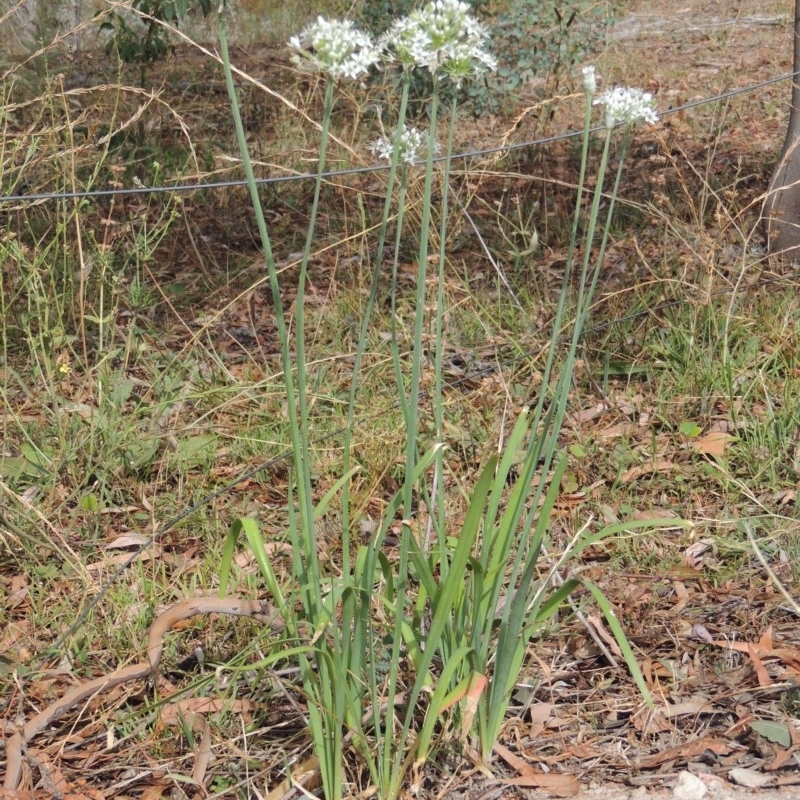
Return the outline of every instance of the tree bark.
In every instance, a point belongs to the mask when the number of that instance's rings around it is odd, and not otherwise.
[[[790,113],[787,132],[780,158],[772,175],[763,207],[768,247],[769,252],[790,260],[800,260],[800,74],[800,21],[800,0],[795,0],[792,91]]]

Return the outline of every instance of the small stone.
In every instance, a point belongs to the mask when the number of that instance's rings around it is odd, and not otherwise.
[[[707,787],[698,777],[686,771],[682,771],[678,776],[677,781],[672,791],[673,800],[702,800],[705,796],[707,792]]]
[[[760,788],[772,783],[772,777],[764,774],[755,770],[743,768],[734,768],[729,771],[728,775],[732,782],[740,786],[751,788]]]

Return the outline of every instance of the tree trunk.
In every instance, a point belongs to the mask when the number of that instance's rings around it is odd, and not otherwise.
[[[769,252],[790,260],[800,260],[800,75],[796,74],[800,71],[800,0],[795,0],[793,63],[791,106],[787,132],[780,158],[771,178],[763,208]]]

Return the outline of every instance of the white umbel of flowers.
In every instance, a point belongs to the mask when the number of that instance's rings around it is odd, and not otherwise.
[[[387,49],[388,57],[409,68],[416,66],[426,68],[433,72],[440,70],[458,83],[465,78],[476,77],[487,71],[494,71],[497,67],[497,61],[484,47],[489,37],[488,31],[471,16],[469,6],[459,0],[434,0],[404,18],[397,20],[382,38],[381,43]]]
[[[334,79],[345,78],[356,79],[367,73],[370,67],[378,63],[381,57],[381,49],[374,41],[370,35],[356,28],[353,22],[348,20],[327,20],[320,16],[315,23],[310,24],[297,36],[290,37],[288,45],[298,53],[294,57],[294,62],[300,64],[304,61],[315,69],[326,73]]]
[[[398,161],[412,164],[418,158],[424,155],[427,149],[427,140],[428,134],[424,131],[411,126],[405,126],[401,134],[399,146]],[[391,161],[394,151],[394,140],[387,137],[381,137],[371,144],[370,149],[376,156],[387,161]]]
[[[609,129],[618,123],[634,124],[638,122],[656,123],[658,119],[655,107],[655,101],[651,93],[635,88],[617,87],[607,91],[593,101],[595,105],[601,105],[605,107],[606,125]]]

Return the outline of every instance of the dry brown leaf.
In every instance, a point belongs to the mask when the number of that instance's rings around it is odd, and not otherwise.
[[[317,757],[311,757],[292,771],[291,776],[283,781],[266,795],[265,800],[282,800],[296,795],[295,787],[300,786],[306,793],[315,789],[321,782],[319,763]]]
[[[164,797],[169,795],[170,789],[169,784],[158,782],[147,785],[143,788],[139,796],[140,800],[160,800]]]
[[[649,463],[630,468],[621,474],[620,479],[622,483],[626,483],[648,474],[668,472],[672,471],[676,466],[674,462],[664,459],[660,459]]]
[[[684,554],[683,564],[693,568],[697,568],[701,564],[703,555],[710,550],[713,554],[717,546],[713,540],[706,538],[693,543],[685,549]]]
[[[631,717],[631,722],[634,728],[646,735],[652,735],[656,733],[673,730],[673,726],[668,720],[662,709],[649,709],[646,705],[639,708]]]
[[[765,688],[771,686],[772,682],[765,668],[763,663],[756,653],[755,648],[748,643],[747,652],[754,666],[760,687]]]
[[[199,697],[188,697],[174,703],[169,703],[164,706],[161,715],[162,721],[166,724],[173,724],[181,719],[181,715],[192,713],[215,714],[223,711],[246,714],[252,711],[253,703],[246,699],[240,699],[227,701],[221,698]]]
[[[107,550],[120,550],[140,547],[150,542],[152,538],[135,532],[130,532],[120,535],[108,544],[103,547]]]
[[[689,715],[694,716],[700,713],[711,713],[713,710],[713,703],[706,698],[698,697],[683,702],[671,704],[666,704],[664,711],[669,718]]]
[[[101,560],[87,564],[84,568],[89,572],[99,572],[106,571],[111,567],[115,568],[120,565],[128,563],[132,556],[131,552],[121,552],[114,555],[110,555]],[[147,550],[137,555],[131,563],[136,564],[154,560],[162,554],[158,545],[151,546]]]
[[[202,714],[195,714],[192,723],[193,729],[201,731],[201,737],[199,743],[195,740],[196,751],[194,769],[193,767],[192,776],[198,786],[203,786],[206,773],[212,757],[210,729]]]
[[[605,403],[598,403],[598,404],[588,409],[583,410],[572,415],[571,418],[574,424],[580,425],[591,421],[604,413],[610,407]]]
[[[733,745],[725,740],[714,737],[703,737],[674,747],[663,750],[639,761],[637,767],[644,769],[650,769],[673,760],[688,760],[703,754],[707,749],[718,755],[727,755],[733,749]]]
[[[16,643],[30,634],[30,620],[23,619],[18,621],[8,623],[3,630],[2,638],[0,638],[0,652],[8,653]]]
[[[695,452],[715,457],[723,457],[727,442],[734,438],[731,434],[721,431],[712,431],[693,441],[692,446]]]
[[[553,705],[549,703],[538,702],[533,704],[529,709],[530,721],[530,725],[528,733],[529,738],[534,739],[542,734],[546,726],[552,715]]]
[[[553,704],[544,702],[536,702],[531,705],[528,710],[528,714],[530,721],[544,724],[548,721],[552,714],[553,708]]]
[[[600,747],[587,743],[577,744],[568,746],[568,750],[571,756],[582,760],[601,757],[605,755],[604,750]]]
[[[671,613],[677,616],[681,613],[690,600],[690,596],[684,584],[678,580],[673,580],[672,583],[676,596],[678,600],[672,608]]]
[[[800,670],[800,649],[789,647],[773,647],[772,629],[770,625],[758,642],[754,644],[745,642],[733,641],[714,640],[709,643],[721,648],[738,651],[750,655],[750,647],[759,659],[776,658],[792,669]]]
[[[600,618],[595,615],[586,615],[587,622],[591,624],[597,634],[606,644],[617,657],[624,658],[615,637],[607,631],[603,622]]]
[[[5,604],[9,608],[16,608],[27,602],[28,594],[28,581],[25,575],[19,574],[12,577],[10,583],[10,591],[6,598]]]
[[[29,752],[32,758],[35,762],[42,776],[42,786],[52,792],[54,797],[62,797],[71,791],[73,787],[70,782],[66,779],[58,764],[53,762],[43,750],[30,748]]]
[[[575,776],[561,773],[545,773],[535,770],[524,759],[513,752],[500,743],[495,743],[494,750],[505,762],[519,773],[519,777],[501,780],[504,784],[530,788],[541,788],[556,796],[569,797],[577,793],[580,789],[580,784]]]
[[[598,439],[615,439],[625,437],[629,437],[635,433],[639,428],[638,424],[631,422],[620,422],[598,431],[595,434]]]
[[[634,520],[671,519],[681,520],[679,516],[673,509],[653,506],[646,510],[634,510],[629,517]]]
[[[704,625],[695,623],[691,627],[690,632],[690,636],[705,642],[713,644],[713,638],[710,633]]]
[[[212,756],[210,731],[204,715],[188,708],[191,703],[186,702],[193,700],[204,700],[208,698],[186,698],[183,700],[169,704],[162,709],[161,720],[165,725],[179,725],[188,724],[193,731],[200,733],[199,741],[195,736],[195,760],[192,773],[192,777],[198,786],[202,786]]]
[[[767,771],[776,771],[786,765],[789,761],[793,759],[795,752],[795,748],[785,749],[776,747],[776,754],[773,760],[763,768]]]
[[[796,503],[797,497],[797,490],[793,489],[787,489],[778,492],[773,495],[773,500],[781,505],[786,505]]]
[[[270,557],[274,557],[281,554],[290,555],[292,552],[292,545],[288,542],[266,542],[264,545],[265,552]],[[255,565],[256,563],[255,557],[249,549],[236,554],[234,558],[234,563],[239,567],[243,569]]]

